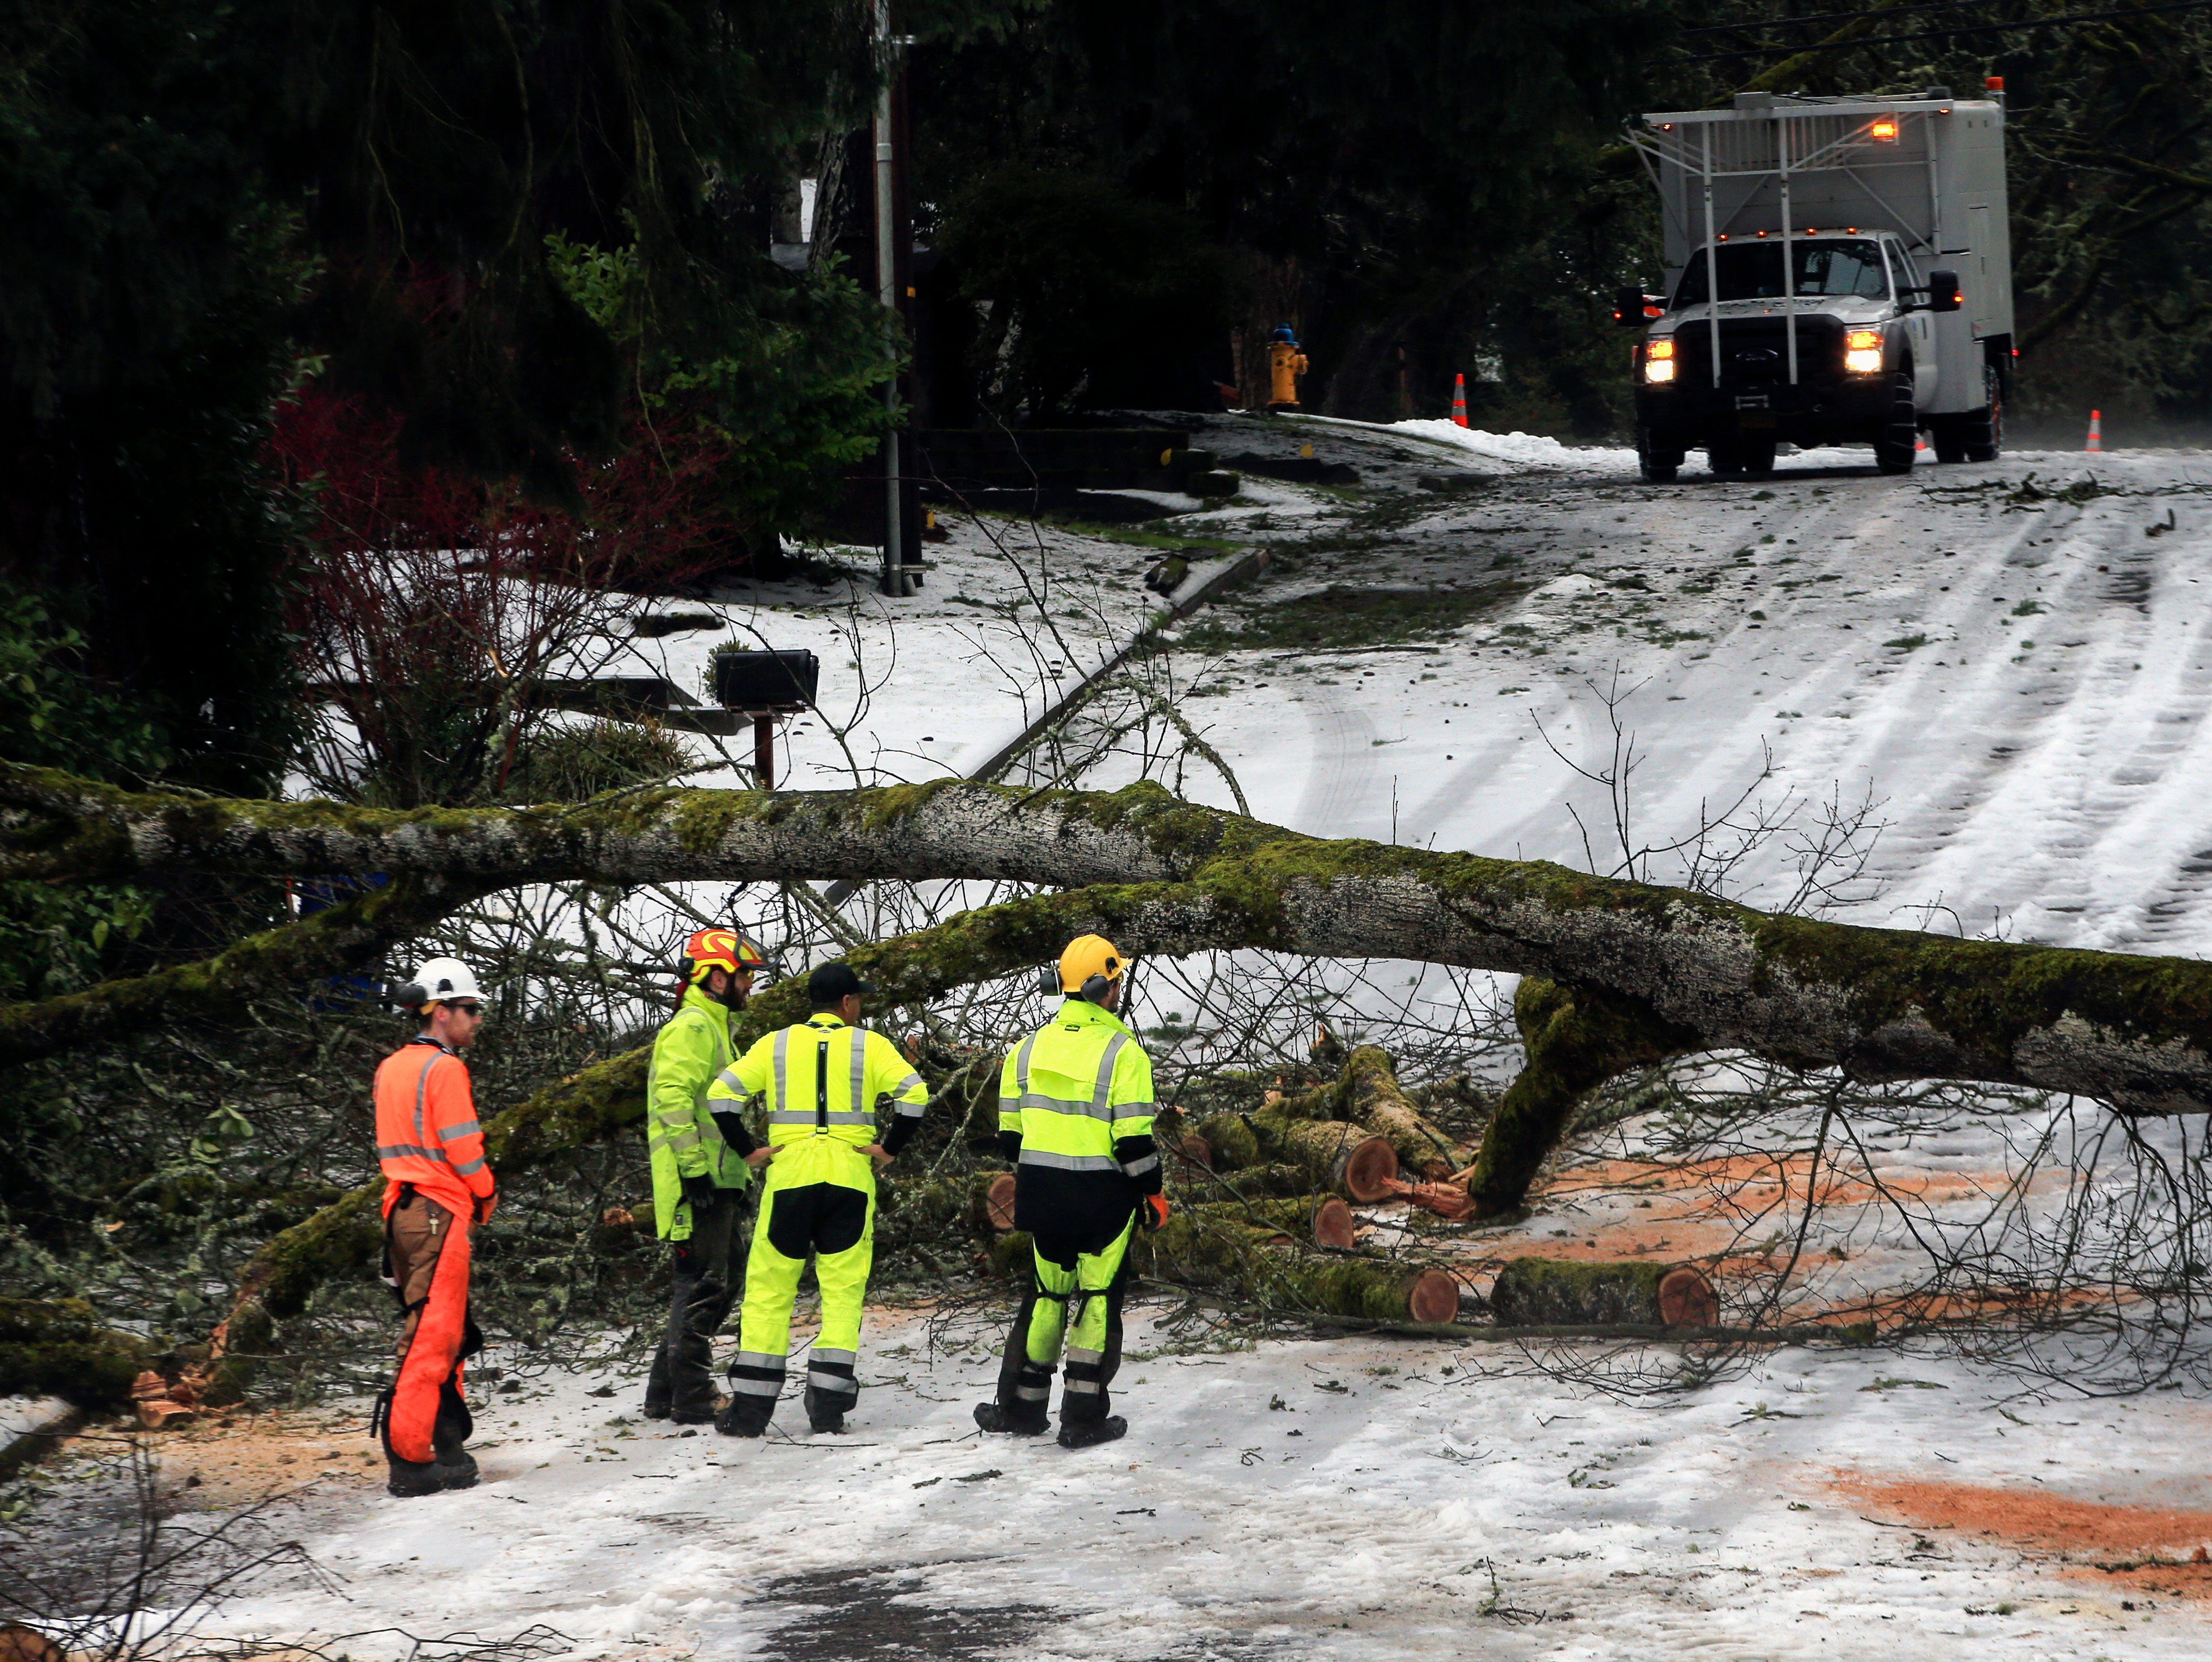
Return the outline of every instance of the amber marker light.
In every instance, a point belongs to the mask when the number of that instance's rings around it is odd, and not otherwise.
[[[1879,330],[1851,330],[1845,334],[1844,367],[1848,373],[1856,374],[1875,373],[1881,370],[1882,362],[1881,334]]]
[[[1675,343],[1669,339],[1660,339],[1647,343],[1644,373],[1646,383],[1661,385],[1671,382],[1674,377],[1676,367],[1674,361]]]
[[[1896,143],[1899,134],[1898,122],[1893,118],[1881,118],[1875,120],[1871,124],[1869,130],[1870,138],[1876,143]]]

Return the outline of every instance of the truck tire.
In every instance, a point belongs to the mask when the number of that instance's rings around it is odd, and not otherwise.
[[[1751,477],[1759,478],[1771,476],[1774,469],[1778,442],[1772,439],[1745,439],[1738,441],[1735,454],[1743,471]]]
[[[1675,482],[1686,452],[1658,441],[1648,426],[1638,425],[1637,446],[1641,478],[1646,482],[1662,483]]]
[[[1725,476],[1741,474],[1745,470],[1746,464],[1740,442],[1733,440],[1713,440],[1706,446],[1709,470],[1716,476]]]
[[[1996,365],[1984,364],[1984,407],[1965,416],[1960,426],[1966,460],[1975,462],[1992,462],[1999,459],[2002,452],[2002,380]]]
[[[1973,418],[1970,416],[1948,416],[1929,418],[1929,429],[1930,441],[1937,462],[1947,464],[1960,464],[1968,459],[1968,446],[1965,425]]]
[[[1915,398],[1916,382],[1912,372],[1908,368],[1893,372],[1890,379],[1891,403],[1888,416],[1874,447],[1877,467],[1886,476],[1908,473],[1916,463],[1917,443],[1917,422]]]

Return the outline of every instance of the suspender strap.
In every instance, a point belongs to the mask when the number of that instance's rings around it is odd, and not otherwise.
[[[818,1132],[826,1132],[829,1125],[827,1082],[827,1058],[830,1041],[825,1036],[819,1042],[817,1048],[816,1106],[816,1125]]]

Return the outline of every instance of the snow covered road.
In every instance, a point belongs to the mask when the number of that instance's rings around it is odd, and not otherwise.
[[[2212,456],[2199,452],[2031,456],[1886,479],[1842,452],[1789,458],[1770,481],[1695,479],[1659,488],[1634,483],[1624,453],[1594,452],[1575,469],[1522,473],[1461,504],[1443,504],[1376,543],[1282,554],[1269,584],[1241,599],[1251,631],[1266,628],[1268,606],[1352,585],[1402,591],[1419,627],[1379,618],[1375,628],[1235,651],[1217,619],[1190,624],[1221,697],[1204,706],[1209,737],[1243,768],[1255,815],[1319,834],[1354,834],[1587,864],[1573,804],[1607,864],[1605,796],[1561,761],[1603,772],[1616,737],[1592,685],[1633,689],[1620,712],[1643,759],[1632,780],[1632,836],[1652,844],[1682,837],[1772,765],[1766,800],[1876,798],[1884,829],[1869,872],[1883,898],[1855,917],[1917,926],[1933,906],[1940,925],[2088,946],[2195,953],[2211,943],[2212,828],[2203,806],[2212,786]],[[1779,898],[1792,863],[1780,839],[1744,869],[1745,899]]]
[[[2183,1400],[2033,1405],[1998,1381],[1881,1352],[1784,1352],[1737,1383],[1634,1406],[1527,1374],[1492,1375],[1496,1347],[1381,1339],[1270,1344],[1249,1352],[1172,1354],[1139,1319],[1115,1394],[1134,1428],[1124,1443],[1086,1452],[974,1433],[967,1409],[990,1389],[995,1328],[956,1329],[953,1346],[932,1352],[919,1316],[872,1318],[862,1405],[851,1435],[744,1443],[635,1421],[634,1378],[560,1378],[495,1403],[479,1427],[484,1484],[428,1503],[387,1500],[369,1477],[321,1483],[298,1504],[337,1592],[262,1596],[228,1612],[226,1631],[340,1633],[391,1621],[417,1635],[557,1629],[580,1657],[764,1656],[820,1662],[888,1655],[1054,1659],[1565,1657],[1573,1659],[1905,1657],[2201,1657],[2208,1629],[2185,1600],[2211,1574],[2181,1568],[2112,1574],[2100,1561],[2181,1558],[2212,1537],[2212,1481],[2172,1456],[2212,1433],[2212,1410]],[[173,1473],[198,1464],[219,1482],[222,1439],[174,1448]]]

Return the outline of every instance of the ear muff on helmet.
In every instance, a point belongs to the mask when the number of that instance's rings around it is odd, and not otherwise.
[[[1113,983],[1108,977],[1103,974],[1094,974],[1086,978],[1079,990],[1080,996],[1085,1000],[1095,1004],[1101,1001]]]
[[[422,1006],[431,1001],[431,994],[427,987],[410,982],[390,988],[389,996],[395,1005],[404,1010],[418,1012]]]

